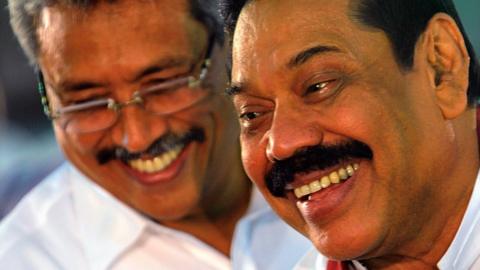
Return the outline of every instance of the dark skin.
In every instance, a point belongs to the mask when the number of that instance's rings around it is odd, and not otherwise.
[[[459,226],[468,202],[479,167],[477,140],[475,129],[475,109],[467,107],[468,67],[469,59],[461,34],[452,18],[444,14],[434,15],[416,45],[412,71],[404,72],[395,60],[390,44],[385,34],[355,22],[348,14],[355,1],[299,1],[277,0],[273,5],[271,1],[252,1],[242,10],[233,38],[232,84],[235,90],[232,96],[241,124],[242,159],[248,176],[255,182],[275,211],[288,223],[309,238],[320,252],[330,258],[341,260],[358,259],[371,269],[433,269],[447,250]],[[289,191],[286,198],[273,197],[267,189],[263,178],[276,160],[284,160],[302,148],[320,144],[330,145],[351,139],[357,140],[369,146],[373,152],[373,160],[357,160],[359,168],[348,181],[314,194],[309,201],[300,201]],[[296,176],[291,185],[298,187],[327,175],[330,171],[326,169]]]
[[[221,95],[216,95],[189,109],[165,116],[152,115],[139,106],[128,106],[121,111],[117,122],[107,130],[87,133],[69,133],[55,120],[54,127],[57,140],[70,161],[90,178],[120,200],[139,212],[164,225],[181,230],[194,235],[228,256],[235,223],[246,211],[250,194],[250,184],[242,170],[237,139],[238,128],[229,101]],[[44,8],[39,19],[38,35],[40,44],[39,63],[44,75],[49,99],[54,109],[71,100],[81,100],[92,96],[111,97],[122,103],[130,100],[135,91],[159,81],[168,80],[186,75],[205,56],[208,40],[208,32],[204,25],[191,16],[188,1],[116,1],[110,4],[103,2],[88,10],[55,5]],[[205,141],[193,142],[183,147],[181,156],[176,156],[171,166],[151,173],[138,174],[131,165],[116,159],[100,165],[96,155],[101,150],[119,146],[132,153],[143,152],[156,140],[169,133],[181,135],[194,127],[201,128],[205,133]],[[210,74],[202,87],[213,89],[218,93],[226,80],[223,61],[224,50],[217,45],[213,52]],[[140,162],[154,158],[143,154]]]

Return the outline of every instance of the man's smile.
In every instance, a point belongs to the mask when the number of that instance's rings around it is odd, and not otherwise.
[[[153,142],[146,150],[139,152],[131,152],[127,149],[123,147],[116,147],[101,150],[97,155],[98,164],[105,164],[110,161],[114,161],[120,164],[130,175],[143,184],[153,184],[170,180],[176,177],[182,168],[190,153],[195,142],[202,143],[205,139],[205,133],[203,129],[195,127],[181,135],[170,133],[164,135]]]
[[[128,163],[129,166],[138,171],[144,173],[155,173],[163,170],[169,166],[174,161],[178,158],[179,155],[185,147],[185,145],[179,145],[163,153],[152,158],[142,158],[131,160]]]
[[[97,154],[97,162],[101,165],[115,159],[120,160],[125,163],[142,172],[156,171],[161,170],[161,166],[165,167],[185,148],[192,142],[199,142],[201,143],[205,141],[205,132],[202,128],[194,127],[188,131],[181,135],[170,133],[165,134],[157,139],[145,150],[138,152],[132,152],[123,147],[115,147],[102,149]]]
[[[134,177],[134,179],[143,184],[150,185],[165,182],[170,182],[178,176],[182,171],[187,160],[191,154],[195,144],[193,141],[187,144],[180,144],[172,147],[172,149],[166,151],[159,155],[152,157],[141,156],[140,158],[128,161],[129,162],[120,161],[120,162],[129,174]]]
[[[363,189],[366,185],[365,184],[367,170],[370,160],[366,159],[356,159],[347,161],[340,164],[323,170],[311,172],[306,175],[298,175],[291,184],[292,189],[287,192],[286,196],[291,203],[295,205],[303,217],[308,222],[313,222],[318,225],[323,224],[327,224],[352,208],[352,204],[356,199],[359,189]]]
[[[295,196],[303,201],[308,200],[311,194],[315,193],[330,187],[330,186],[342,183],[350,178],[355,172],[359,167],[359,163],[352,163],[334,170],[330,170],[330,173],[326,173],[312,181],[308,183],[293,189]],[[286,189],[290,188],[291,190],[291,185],[287,185]]]
[[[358,167],[355,161],[365,159],[370,161],[373,157],[373,153],[369,146],[361,142],[353,140],[349,140],[331,145],[317,145],[308,147],[300,150],[290,157],[286,159],[275,162],[270,170],[266,173],[265,180],[267,187],[274,196],[281,197],[289,190],[294,190],[296,198],[301,198],[312,193],[317,192],[334,184],[338,184],[346,180],[353,175],[354,167]]]

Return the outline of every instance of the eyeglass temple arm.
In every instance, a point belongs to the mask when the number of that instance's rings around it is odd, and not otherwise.
[[[50,119],[53,119],[51,111],[49,105],[48,97],[47,96],[45,84],[43,74],[38,66],[35,71],[37,79],[37,89],[40,95],[44,114]]]
[[[202,68],[202,69],[207,67],[210,65],[210,61],[215,43],[216,42],[215,33],[212,33],[209,38],[208,43],[208,45],[206,53],[206,58],[205,56],[206,61],[203,63]]]

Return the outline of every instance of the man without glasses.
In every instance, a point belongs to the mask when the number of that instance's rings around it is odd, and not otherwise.
[[[388,0],[342,0],[224,1],[223,6],[228,30],[232,35],[232,63],[231,86],[227,91],[231,96],[240,119],[243,164],[248,175],[257,185],[276,212],[293,227],[309,237],[321,255],[314,250],[298,263],[298,269],[408,269],[480,269],[480,201],[479,160],[475,108],[480,88],[479,66],[471,45],[463,31],[452,1],[446,0]]]
[[[214,12],[214,1],[64,1],[10,0],[9,4],[12,25],[19,40],[32,62],[39,67],[39,88],[46,114],[52,119],[57,140],[69,161],[39,186],[35,188],[1,226],[0,262],[3,268],[16,269],[230,269],[228,257],[235,227],[242,216],[269,210],[253,194],[240,164],[237,137],[238,128],[227,99],[218,93],[226,80],[223,70],[222,34]],[[274,237],[258,246],[264,252],[258,256],[259,269],[275,268],[279,255],[285,269],[289,269],[291,257],[278,249],[277,241],[293,242],[296,249],[287,254],[295,257],[303,253],[307,243],[281,224],[272,214],[270,218]],[[242,245],[249,241],[240,232],[237,239]]]

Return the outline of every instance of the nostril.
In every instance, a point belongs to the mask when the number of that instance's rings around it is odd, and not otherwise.
[[[270,143],[267,146],[266,152],[266,156],[269,161],[273,163],[279,161],[280,159],[276,157],[273,150],[272,150],[273,148]]]
[[[276,158],[273,156],[271,156],[267,155],[268,160],[272,163],[276,163],[280,161],[282,160],[277,158]]]

